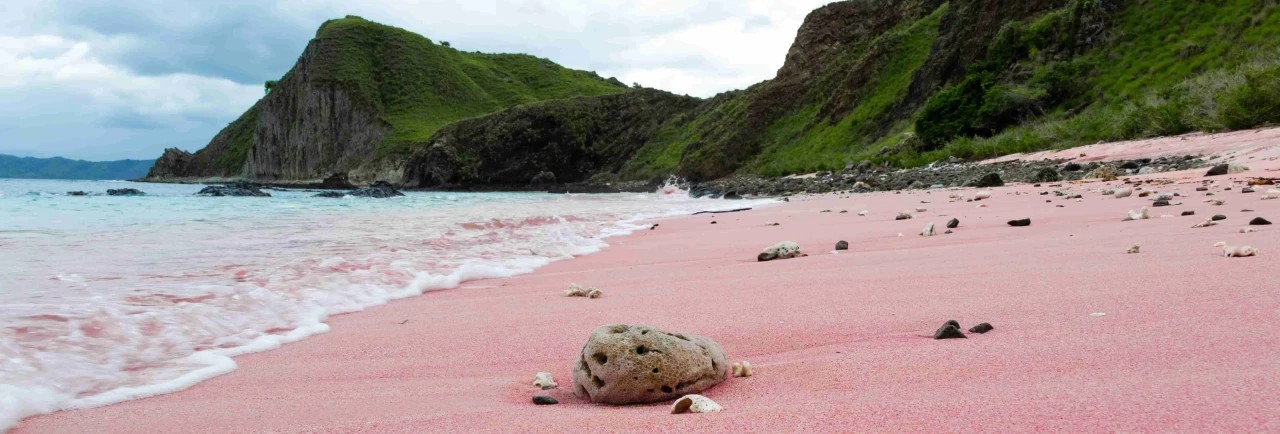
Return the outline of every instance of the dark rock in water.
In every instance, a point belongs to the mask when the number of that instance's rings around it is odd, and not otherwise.
[[[1056,182],[1061,180],[1061,176],[1056,169],[1046,167],[1037,172],[1031,181],[1034,182]]]
[[[1246,188],[1242,188],[1241,193],[1253,193],[1255,192],[1254,189],[1253,189],[1249,187],[1244,187]]]
[[[1181,214],[1181,216],[1193,216],[1195,215],[1195,211],[1183,211]]]
[[[139,190],[132,188],[124,188],[122,189],[110,189],[106,191],[109,196],[142,196],[146,194]]]
[[[552,397],[543,395],[539,395],[532,398],[532,402],[537,405],[554,405],[558,404],[558,401]]]
[[[387,198],[401,196],[405,196],[392,185],[385,181],[378,181],[367,187],[351,191],[347,194],[357,197],[380,198]]]
[[[1068,172],[1073,172],[1082,170],[1083,167],[1080,164],[1072,162],[1073,163],[1068,163],[1064,166],[1063,166],[1062,170]]]
[[[942,326],[935,332],[934,337],[935,340],[950,339],[958,339],[967,338],[961,331],[955,321],[949,321]]]
[[[723,192],[716,188],[706,185],[695,185],[689,189],[689,196],[692,198],[719,198],[723,196]]]
[[[1152,206],[1155,207],[1163,207],[1170,206],[1170,202],[1166,200],[1158,200],[1153,202]]]
[[[946,228],[953,229],[958,227],[959,223],[960,223],[958,219],[954,218],[950,220],[946,223]]]
[[[345,190],[354,189],[357,187],[349,182],[347,174],[343,173],[335,173],[324,179],[321,184],[321,188],[339,190]]]
[[[1228,218],[1224,215],[1222,215],[1218,214],[1220,215],[1215,215],[1211,218],[1213,222],[1214,221],[1221,221],[1226,219]]]
[[[1031,226],[1031,221],[1028,217],[1028,219],[1012,220],[1007,222],[1008,226],[1019,227]]]
[[[849,246],[848,242],[842,240],[837,242],[835,246],[835,250],[839,251],[848,250]]]
[[[314,195],[314,197],[325,198],[341,198],[345,197],[345,193],[341,192],[321,192],[321,193]]]
[[[1273,224],[1269,221],[1261,217],[1257,217],[1250,221],[1249,225],[1270,225]]]
[[[1219,176],[1228,174],[1229,170],[1229,164],[1218,164],[1220,165],[1213,166],[1210,170],[1206,172],[1205,176],[1208,177],[1215,176]]]
[[[731,191],[724,194],[721,198],[723,199],[734,200],[738,200],[742,199],[742,197],[739,193],[735,191]]]
[[[980,178],[970,182],[969,184],[971,187],[986,188],[1003,186],[1004,183],[999,174],[994,172],[984,175]]]
[[[226,196],[245,197],[270,197],[270,194],[263,192],[260,185],[241,181],[222,185],[208,186],[196,193],[196,195],[218,197]]]
[[[969,331],[972,333],[983,334],[992,330],[993,330],[993,326],[988,323],[982,323],[972,327]]]
[[[82,191],[70,191],[66,193],[66,195],[71,196],[85,196],[89,195],[86,192]]]

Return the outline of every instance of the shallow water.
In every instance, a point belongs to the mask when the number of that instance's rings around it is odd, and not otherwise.
[[[637,229],[636,220],[740,206],[744,203],[689,199],[679,191],[669,194],[564,195],[533,193],[412,193],[394,199],[322,199],[302,191],[270,191],[272,198],[216,198],[192,196],[202,185],[144,184],[104,181],[0,180],[0,430],[29,415],[71,408],[90,407],[174,391],[234,369],[233,355],[265,350],[327,330],[326,316],[354,311],[428,291],[455,287],[462,281],[526,273],[549,262],[594,252],[606,246],[604,238]],[[108,197],[107,188],[138,188],[148,194],[141,197]],[[86,191],[90,197],[67,196],[67,191]]]

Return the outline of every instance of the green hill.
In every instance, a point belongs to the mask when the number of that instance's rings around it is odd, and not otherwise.
[[[528,103],[552,99],[613,94],[627,89],[620,81],[598,77],[595,73],[564,68],[548,60],[522,54],[485,54],[460,51],[405,30],[349,16],[323,23],[295,66],[278,81],[267,82],[268,94],[240,118],[228,126],[204,149],[190,156],[172,149],[150,175],[155,178],[244,177],[266,180],[318,179],[336,172],[352,172],[355,179],[380,178],[395,170],[414,148],[448,123]]]
[[[0,178],[56,179],[105,180],[122,180],[137,179],[143,177],[154,162],[150,160],[125,160],[94,162],[68,159],[59,157],[49,158],[15,157],[17,156],[0,154]]]

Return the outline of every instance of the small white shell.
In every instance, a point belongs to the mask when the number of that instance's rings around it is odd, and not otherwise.
[[[1212,220],[1213,219],[1206,219],[1206,220],[1193,226],[1192,228],[1203,228],[1217,225],[1217,222]]]
[[[551,374],[546,372],[538,372],[535,377],[532,384],[544,390],[557,388],[558,384],[553,379]]]
[[[743,361],[741,362],[736,362],[732,364],[732,373],[734,377],[750,377],[752,374],[752,367],[748,361]]]
[[[722,406],[708,398],[702,395],[690,394],[679,399],[673,404],[671,414],[679,414],[688,412],[695,413],[705,413],[718,412],[723,410]]]

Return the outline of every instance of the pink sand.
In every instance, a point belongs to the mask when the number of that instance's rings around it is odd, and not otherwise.
[[[615,239],[605,252],[551,265],[529,276],[478,282],[330,320],[333,332],[273,351],[239,357],[239,370],[178,393],[89,410],[63,412],[25,420],[15,433],[124,432],[561,432],[565,431],[718,432],[1229,431],[1280,431],[1280,288],[1277,284],[1280,231],[1265,226],[1250,235],[1237,232],[1254,215],[1280,222],[1280,201],[1220,189],[1247,176],[1219,177],[1213,191],[1226,206],[1205,205],[1198,171],[1141,178],[1178,178],[1185,205],[1152,209],[1152,220],[1120,222],[1126,211],[1149,204],[1143,197],[1116,199],[1093,192],[1101,183],[1073,185],[1086,196],[1081,203],[1037,194],[1048,189],[1019,186],[997,189],[987,208],[948,200],[949,191],[813,197],[742,213],[672,219],[653,230]],[[571,367],[588,334],[601,324],[645,323],[717,339],[734,360],[750,360],[756,375],[732,379],[704,393],[727,408],[713,415],[668,415],[666,405],[615,407],[592,405],[571,396]],[[990,321],[996,330],[964,340],[934,341],[928,335],[948,318],[968,326]],[[764,263],[753,261],[759,249],[782,240],[798,241],[810,257]],[[551,371],[562,387],[552,393],[562,404],[540,408],[529,403],[537,371]],[[1212,245],[1218,241],[1261,247],[1260,258],[1224,258]],[[572,281],[605,289],[602,299],[565,298],[560,291]],[[926,238],[916,235],[930,221],[941,227],[952,216],[962,220],[954,234]],[[1217,212],[1230,217],[1219,226],[1192,230],[1191,225]],[[1250,163],[1258,175],[1280,166],[1274,158]],[[927,207],[912,220],[893,221],[897,211]],[[1031,217],[1032,227],[1008,228],[1005,220]],[[830,248],[843,238],[852,250],[831,255]],[[1158,217],[1195,209],[1197,217]],[[1142,243],[1142,254],[1124,254],[1133,243]]]

